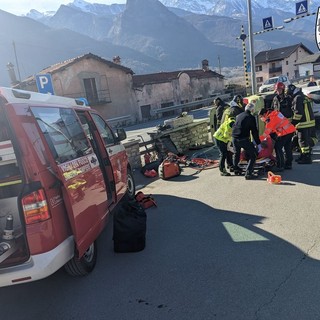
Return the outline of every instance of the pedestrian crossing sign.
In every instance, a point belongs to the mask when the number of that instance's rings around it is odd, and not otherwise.
[[[308,0],[304,0],[302,1],[296,2],[296,16],[304,14],[307,14],[308,12]]]
[[[272,17],[266,17],[268,18],[263,18],[263,30],[268,30],[273,28],[273,21]]]

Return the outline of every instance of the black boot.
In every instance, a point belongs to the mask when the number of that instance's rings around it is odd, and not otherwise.
[[[298,158],[295,159],[295,162],[297,162],[301,160],[302,158],[302,154],[300,154]]]
[[[284,169],[289,170],[293,169],[292,168],[292,164],[290,163],[286,163],[284,167]]]
[[[290,169],[288,170],[292,169],[292,162],[291,162],[287,160],[285,162],[284,169],[288,169],[286,170]]]
[[[296,163],[300,164],[312,164],[311,154],[309,153],[305,153],[307,154],[302,154],[302,155],[301,159]]]
[[[237,175],[242,175],[243,174],[243,170],[239,167],[235,167],[233,168],[234,170],[234,174]]]
[[[245,175],[245,179],[248,180],[250,180],[258,178],[258,175],[255,173],[246,173]]]

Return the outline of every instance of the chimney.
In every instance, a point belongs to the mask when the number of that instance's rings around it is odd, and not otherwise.
[[[114,56],[113,58],[113,62],[117,64],[121,65],[121,60],[120,56]]]
[[[16,75],[15,73],[14,66],[10,61],[7,65],[7,68],[11,82],[11,85],[12,87],[20,83],[18,82],[20,81],[17,81]]]
[[[205,60],[202,60],[202,67],[203,71],[208,71],[209,69],[209,61],[207,59],[203,59]]]

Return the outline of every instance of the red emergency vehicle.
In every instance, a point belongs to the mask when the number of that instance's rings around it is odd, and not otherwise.
[[[103,118],[93,109],[82,105],[75,99],[67,98],[8,88],[0,88],[0,286],[4,286],[33,281],[49,276],[63,266],[70,275],[85,275],[92,271],[97,260],[96,240],[106,224],[110,213],[124,196],[134,197],[135,187],[131,169],[124,146],[119,142],[126,138],[125,130],[119,128],[115,134]]]

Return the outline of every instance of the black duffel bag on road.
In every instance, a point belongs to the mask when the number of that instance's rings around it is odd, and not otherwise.
[[[113,231],[114,251],[118,253],[132,252],[136,252],[141,251],[145,248],[146,230],[146,213],[144,209],[137,201],[133,200],[129,200],[122,203],[119,208],[116,212],[113,217]]]

